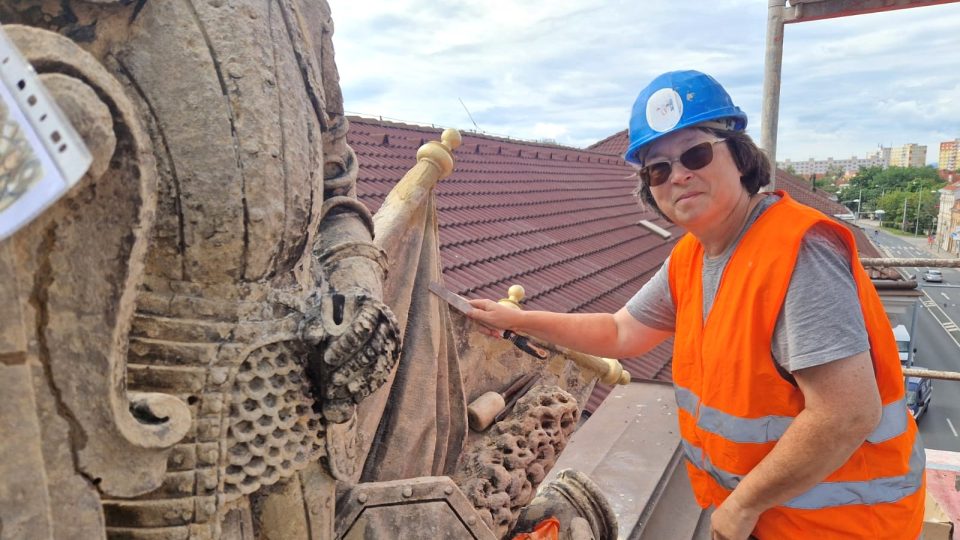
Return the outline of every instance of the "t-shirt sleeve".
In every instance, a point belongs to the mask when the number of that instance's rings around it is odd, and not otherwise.
[[[669,331],[675,331],[676,311],[669,285],[669,256],[654,276],[626,303],[626,310],[638,321],[647,326],[658,330]]]
[[[817,225],[810,230],[803,239],[784,303],[775,328],[772,351],[779,364],[789,372],[824,364],[869,350],[869,343],[856,285],[852,273],[847,245],[837,233],[826,225]]]

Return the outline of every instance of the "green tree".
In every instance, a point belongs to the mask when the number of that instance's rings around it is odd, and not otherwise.
[[[939,194],[926,190],[922,191],[895,191],[887,193],[877,201],[877,207],[885,212],[884,221],[893,226],[909,232],[917,229],[921,231],[932,230],[934,218],[937,214],[939,205]],[[916,228],[918,216],[920,220],[919,228]],[[918,202],[920,206],[918,215]]]
[[[892,199],[885,196],[898,192],[911,193],[924,192],[924,200],[920,215],[926,219],[927,199],[938,202],[939,196],[929,192],[945,185],[934,168],[930,167],[909,168],[905,167],[891,167],[884,169],[880,167],[866,167],[860,169],[854,177],[850,179],[849,185],[838,194],[840,201],[848,201],[861,198],[861,208],[867,210],[882,209],[886,212],[885,221],[902,225],[903,198],[898,199],[900,207],[892,213],[890,207]],[[913,224],[917,200],[914,194],[912,214],[908,207],[907,217],[908,224]],[[900,216],[899,221],[894,219],[894,215]],[[924,221],[921,226],[927,226]],[[886,201],[882,201],[882,196]]]

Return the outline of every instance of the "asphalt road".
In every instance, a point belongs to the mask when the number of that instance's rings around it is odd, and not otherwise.
[[[908,274],[916,274],[923,292],[917,318],[917,327],[914,333],[914,346],[917,350],[915,361],[916,366],[939,370],[960,371],[960,329],[957,325],[960,319],[960,269],[942,268],[944,280],[942,284],[926,283],[922,280],[922,273],[927,269],[909,267],[900,269]],[[960,382],[935,380],[933,384],[933,396],[929,409],[919,422],[920,430],[927,448],[960,452]],[[877,242],[895,257],[931,257],[930,252],[895,236],[881,232]]]

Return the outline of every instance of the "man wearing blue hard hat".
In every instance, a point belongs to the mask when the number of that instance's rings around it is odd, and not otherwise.
[[[720,539],[868,538],[873,539],[918,538],[922,524],[924,501],[924,452],[913,417],[907,412],[898,352],[887,317],[870,280],[860,264],[852,235],[842,226],[781,192],[760,193],[769,182],[770,162],[745,132],[747,118],[716,79],[695,70],[661,74],[640,92],[632,111],[626,160],[638,167],[640,199],[689,232],[680,239],[660,271],[616,314],[571,314],[510,310],[488,300],[473,300],[472,317],[486,324],[527,334],[599,356],[632,357],[644,354],[669,336],[675,337],[672,368],[683,449],[695,497],[702,507],[711,509],[712,537]]]

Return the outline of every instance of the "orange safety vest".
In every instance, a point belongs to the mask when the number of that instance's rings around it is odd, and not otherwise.
[[[924,506],[924,452],[915,422],[906,407],[904,380],[892,331],[879,297],[858,259],[853,234],[820,213],[778,192],[782,199],[769,207],[745,233],[728,263],[707,320],[702,318],[702,245],[689,233],[677,243],[670,258],[669,282],[677,313],[672,373],[679,410],[680,431],[690,479],[697,501],[702,507],[719,506],[744,477],[770,452],[791,422],[804,408],[804,395],[778,372],[771,351],[772,337],[805,232],[818,222],[831,226],[846,240],[871,348],[872,361],[883,406],[881,423],[845,464],[807,492],[762,514],[753,534],[760,539],[822,538],[917,539],[922,525]]]

